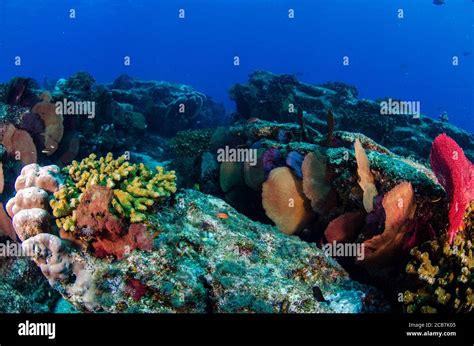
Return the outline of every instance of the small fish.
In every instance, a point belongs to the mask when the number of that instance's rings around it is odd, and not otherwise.
[[[313,289],[313,297],[319,302],[327,302],[323,295],[322,291],[321,290],[318,286],[314,286]]]
[[[290,306],[290,302],[286,299],[284,300],[283,300],[281,304],[280,311],[282,313],[288,313],[289,308]]]
[[[445,3],[445,1],[443,0],[433,0],[433,4],[438,5],[444,5]]]
[[[253,123],[259,121],[260,119],[256,117],[252,117],[248,119],[247,118],[247,123]]]
[[[220,213],[216,213],[216,216],[221,219],[225,220],[229,218],[229,215],[228,214],[223,212],[218,212]]]

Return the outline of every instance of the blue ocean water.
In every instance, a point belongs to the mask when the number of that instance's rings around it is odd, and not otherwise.
[[[100,82],[110,82],[123,72],[144,79],[156,79],[188,84],[224,103],[229,110],[234,106],[227,93],[232,84],[246,81],[249,74],[257,69],[294,74],[302,81],[312,83],[339,81],[355,85],[363,98],[393,97],[409,101],[420,101],[422,113],[435,118],[444,112],[448,113],[450,122],[474,133],[473,108],[474,91],[473,80],[473,25],[474,2],[470,0],[445,0],[445,5],[434,5],[431,0],[147,0],[0,0],[0,82],[19,75],[32,77],[40,81],[65,77],[82,70],[90,73]],[[14,66],[15,56],[21,56],[22,66]],[[131,66],[124,66],[124,56],[131,57]],[[179,9],[185,9],[185,19],[179,19]],[[240,57],[240,66],[234,66],[234,56]],[[349,66],[343,66],[343,56],[349,57]],[[294,9],[294,18],[289,18],[289,9]],[[75,18],[70,18],[70,9],[75,10]],[[454,56],[458,58],[458,65],[453,65]]]

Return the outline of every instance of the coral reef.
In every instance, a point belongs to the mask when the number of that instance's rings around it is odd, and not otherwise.
[[[29,78],[16,78],[0,87],[0,242],[22,240],[22,248],[30,253],[39,270],[22,258],[0,259],[0,294],[7,289],[13,292],[12,300],[0,303],[0,312],[54,311],[59,292],[63,300],[83,312],[380,312],[389,309],[385,297],[392,303],[391,309],[412,312],[473,312],[473,231],[474,169],[471,161],[474,156],[474,137],[446,122],[419,116],[381,114],[381,101],[359,100],[356,87],[333,81],[319,86],[301,83],[293,76],[256,71],[246,84],[236,84],[230,92],[237,105],[232,125],[228,126],[223,106],[188,86],[121,76],[109,85],[100,85],[85,71],[57,81],[54,90],[45,90]],[[94,113],[65,115],[57,111],[56,102],[93,102]],[[253,154],[256,160],[224,159],[217,153],[224,148]],[[328,255],[328,247],[341,245],[363,249],[363,257],[350,253]],[[22,288],[13,277],[15,271],[33,283]],[[378,287],[385,293],[358,282],[354,278]],[[34,282],[47,296],[32,288]],[[405,302],[397,301],[401,291]]]
[[[404,291],[404,302],[406,306],[406,311],[410,313],[420,312],[425,313],[465,313],[474,311],[474,295],[473,291],[474,281],[473,239],[471,234],[461,230],[452,240],[446,235],[426,243],[412,250],[413,259],[406,267],[407,274],[418,280],[417,288]]]
[[[60,294],[48,284],[41,272],[30,258],[14,256],[16,257],[2,255],[0,258],[0,312],[5,313],[45,313],[53,311],[55,303],[59,299]],[[8,243],[1,241],[0,243],[5,247]]]
[[[154,241],[153,251],[135,250],[117,261],[107,261],[72,246],[65,240],[50,234],[40,234],[25,241],[22,246],[28,251],[35,247],[34,259],[51,284],[70,302],[83,311],[130,312],[361,312],[386,311],[387,306],[377,290],[350,280],[346,272],[332,259],[326,256],[314,246],[275,231],[272,227],[253,222],[242,216],[221,200],[190,190],[186,190],[176,196],[176,203],[165,207],[149,219],[161,225],[159,235]],[[314,287],[318,288],[325,299],[316,299],[313,295]],[[220,217],[224,212],[228,218]]]
[[[84,309],[91,311],[98,309],[96,301],[96,292],[92,278],[93,268],[88,267],[84,260],[73,256],[69,250],[68,244],[56,236],[48,233],[42,233],[28,239],[22,243],[22,247],[26,253],[30,254],[45,276],[48,280],[51,286],[59,290],[63,297],[68,297],[72,303],[80,302],[80,306]]]
[[[290,124],[256,120],[237,123],[229,128],[226,138],[221,142],[221,147],[227,146],[258,149],[262,168],[244,171],[245,163],[233,162],[221,162],[218,172],[222,190],[227,201],[238,209],[240,205],[260,205],[268,217],[282,232],[294,234],[307,241],[319,243],[346,243],[363,245],[365,252],[364,258],[351,261],[345,257],[344,262],[351,267],[356,266],[363,269],[364,275],[378,282],[395,296],[413,285],[412,279],[407,277],[403,269],[410,258],[410,250],[442,235],[448,220],[448,208],[444,190],[433,171],[422,163],[398,155],[362,134],[342,131],[335,131],[329,144],[326,136],[307,128],[314,136],[303,141],[297,129]],[[248,194],[254,173],[256,182],[264,181],[262,195]],[[240,200],[236,201],[228,192],[235,190],[241,194]],[[256,214],[245,213],[260,221],[268,222]],[[285,177],[279,180],[274,175],[278,172],[285,172]],[[295,209],[289,207],[293,200]],[[313,210],[306,208],[310,202]]]
[[[11,156],[20,151],[24,165],[34,162],[49,163],[69,163],[76,157],[84,158],[93,152],[103,155],[109,152],[117,154],[129,151],[145,150],[146,142],[141,140],[144,135],[150,136],[157,135],[172,136],[180,131],[213,127],[227,122],[224,107],[205,95],[185,85],[151,81],[141,81],[123,75],[110,85],[100,85],[86,72],[79,72],[66,79],[59,79],[53,90],[43,90],[34,80],[27,78],[14,78],[8,83],[0,85],[0,122],[6,135],[2,142]],[[157,158],[157,151],[150,151]]]
[[[295,108],[302,108],[305,125],[326,134],[328,128],[327,115],[331,109],[335,123],[335,130],[362,133],[388,148],[395,153],[407,157],[412,157],[426,164],[431,148],[431,144],[435,137],[441,133],[445,133],[452,138],[463,148],[468,158],[474,161],[474,136],[446,122],[435,120],[425,116],[415,117],[403,114],[381,115],[381,100],[373,101],[358,98],[357,88],[341,83],[328,83],[316,86],[300,82],[292,75],[277,75],[263,71],[257,71],[250,75],[249,81],[245,84],[236,84],[231,90],[231,98],[236,102],[237,118],[249,119],[255,117],[265,120],[276,121],[282,123],[298,123],[295,112],[290,112]],[[291,103],[295,107],[288,107]]]
[[[64,171],[67,175],[64,186],[54,193],[55,198],[50,202],[58,227],[68,231],[74,231],[76,227],[77,215],[75,211],[79,203],[82,194],[89,187],[96,184],[112,189],[113,197],[111,204],[116,213],[135,223],[145,221],[147,211],[157,201],[169,196],[176,191],[175,181],[176,177],[174,171],[166,172],[163,167],[157,166],[154,171],[148,169],[142,164],[132,164],[128,162],[126,156],[121,156],[115,160],[110,152],[106,157],[96,159],[96,155],[92,154],[80,162],[73,161],[71,165],[64,168]]]
[[[170,136],[175,134],[179,131],[198,128],[214,127],[225,123],[225,111],[223,106],[217,103],[207,96],[185,85],[174,84],[165,82],[147,81],[141,81],[124,75],[117,78],[110,86],[112,97],[115,101],[125,104],[130,104],[139,112],[143,114],[151,130],[161,135]]]

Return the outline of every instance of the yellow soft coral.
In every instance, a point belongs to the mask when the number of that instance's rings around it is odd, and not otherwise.
[[[80,200],[82,194],[90,185],[101,185],[112,189],[114,194],[112,205],[117,214],[133,223],[144,222],[147,217],[147,211],[155,202],[167,197],[176,192],[176,176],[174,171],[166,171],[160,165],[153,170],[148,169],[144,164],[132,164],[128,162],[126,156],[120,156],[115,160],[110,152],[104,157],[97,159],[96,155],[92,154],[80,162],[74,161],[63,170],[67,175],[66,184],[54,194],[54,198],[50,203],[58,226],[69,232],[75,230],[76,222],[75,210]]]

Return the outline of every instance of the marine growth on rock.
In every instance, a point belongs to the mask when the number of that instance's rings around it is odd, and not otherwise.
[[[68,231],[74,231],[76,227],[77,216],[76,209],[81,201],[81,197],[88,187],[95,185],[105,186],[113,191],[112,207],[117,214],[129,220],[133,223],[144,222],[150,209],[154,204],[176,192],[176,176],[174,171],[167,171],[159,165],[153,170],[149,169],[143,164],[131,164],[124,155],[114,159],[110,152],[106,157],[98,158],[93,154],[80,162],[74,161],[62,170],[66,176],[65,184],[54,195],[54,199],[50,202],[58,227]]]

